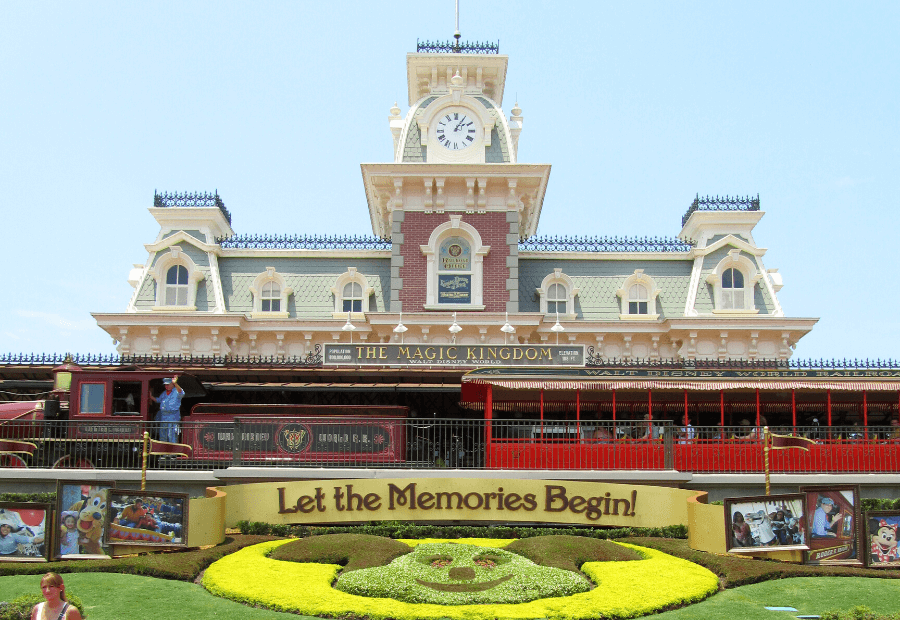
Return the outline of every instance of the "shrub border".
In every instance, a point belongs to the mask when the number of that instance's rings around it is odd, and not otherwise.
[[[392,618],[399,620],[493,620],[498,617],[511,619],[546,618],[572,620],[598,617],[629,618],[702,600],[718,590],[718,576],[703,567],[656,550],[623,543],[616,543],[636,550],[645,556],[645,560],[629,562],[587,562],[581,569],[600,585],[589,592],[517,604],[447,606],[405,603],[393,600],[354,596],[333,589],[331,585],[341,568],[337,565],[289,563],[268,559],[269,551],[291,540],[264,543],[245,548],[212,564],[203,575],[202,585],[212,593],[236,601],[281,611],[316,616],[341,617],[367,617],[373,620]],[[272,588],[273,584],[293,584],[303,583],[303,588]]]

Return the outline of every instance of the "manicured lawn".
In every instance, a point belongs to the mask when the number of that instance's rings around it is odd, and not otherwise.
[[[225,620],[273,620],[302,619],[308,617],[252,608],[211,595],[198,585],[191,583],[137,576],[105,573],[64,574],[65,584],[83,599],[89,620],[165,619],[170,620],[200,620],[210,618]],[[26,593],[40,593],[40,575],[17,575],[0,577],[0,600],[9,600]],[[284,587],[297,588],[302,584],[284,584]]]
[[[750,620],[786,620],[800,614],[820,614],[825,611],[865,605],[880,613],[900,612],[900,580],[826,577],[807,577],[774,580],[721,592],[706,601],[681,609],[652,616],[661,620],[706,619]],[[308,617],[251,608],[212,596],[196,584],[136,576],[99,573],[65,574],[66,581],[84,600],[90,620],[121,620],[127,618],[165,618],[169,620],[196,620],[210,618],[229,620],[301,620]],[[39,592],[39,576],[0,576],[0,600],[9,600],[21,594]],[[767,611],[767,606],[794,606],[799,612]],[[284,587],[296,588],[299,584],[284,584]]]
[[[847,610],[858,605],[864,605],[881,614],[900,612],[900,580],[851,577],[800,577],[802,578],[779,579],[736,588],[720,592],[707,600],[688,607],[651,616],[660,620],[709,619],[752,620],[784,620],[801,615],[821,615],[824,611]],[[794,607],[798,612],[773,611],[766,610],[765,606]]]

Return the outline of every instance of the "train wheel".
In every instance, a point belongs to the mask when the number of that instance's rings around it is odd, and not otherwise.
[[[26,462],[20,456],[12,454],[4,454],[0,456],[0,468],[27,468],[28,466]]]
[[[95,469],[95,467],[91,461],[84,457],[78,457],[70,455],[63,455],[55,461],[52,467],[55,469]]]

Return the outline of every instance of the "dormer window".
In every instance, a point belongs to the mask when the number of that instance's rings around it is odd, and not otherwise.
[[[579,293],[573,281],[568,275],[564,274],[560,268],[556,268],[542,280],[541,287],[536,290],[540,300],[541,313],[554,316],[558,313],[560,318],[576,319],[575,306],[575,296]]]
[[[729,268],[723,272],[722,279],[722,287],[721,296],[723,309],[744,309],[745,305],[744,300],[745,295],[744,286],[744,276],[740,271],[734,268]]]
[[[261,295],[261,312],[279,312],[281,309],[280,288],[276,282],[268,282],[263,287]]]
[[[644,269],[636,269],[633,274],[626,279],[622,287],[616,293],[621,301],[621,309],[620,320],[655,320],[659,318],[657,306],[657,299],[660,291],[652,277],[644,273]]]
[[[363,313],[370,312],[370,299],[374,292],[374,288],[370,286],[365,276],[359,273],[355,267],[350,267],[347,272],[340,275],[330,290],[334,297],[334,303],[333,318],[347,318],[349,316],[359,315],[353,318],[363,318]]]
[[[188,298],[188,271],[186,267],[182,265],[174,265],[168,269],[166,277],[165,290],[165,305],[170,306],[187,306]]]
[[[707,283],[712,286],[715,305],[713,313],[757,313],[758,309],[754,306],[754,291],[756,284],[762,277],[753,261],[743,255],[739,249],[733,249],[728,252],[728,256],[720,261],[706,279]]]
[[[629,288],[628,303],[628,315],[648,315],[648,295],[647,288],[641,284],[634,284]]]
[[[356,282],[351,282],[344,285],[342,296],[342,308],[343,312],[362,312],[363,292],[361,283]]]
[[[150,274],[155,281],[157,289],[156,301],[153,311],[191,311],[196,310],[197,287],[199,282],[205,278],[205,274],[193,261],[189,255],[178,246],[169,247],[167,252],[160,252]]]
[[[250,291],[253,297],[253,311],[251,315],[254,318],[288,318],[288,298],[293,292],[291,288],[287,287],[283,275],[276,272],[275,267],[266,267],[266,271],[257,276],[250,287]]]

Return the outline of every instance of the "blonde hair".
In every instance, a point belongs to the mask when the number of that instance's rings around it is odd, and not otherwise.
[[[67,599],[65,595],[65,588],[63,578],[58,573],[52,572],[48,572],[43,577],[40,583],[42,587],[46,585],[54,587],[58,587],[61,589],[60,594],[60,599],[67,602]]]

